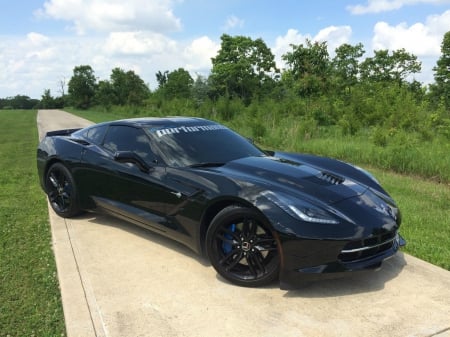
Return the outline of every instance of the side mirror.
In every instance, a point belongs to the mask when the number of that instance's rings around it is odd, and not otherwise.
[[[148,165],[144,160],[144,159],[134,152],[130,151],[117,151],[114,155],[114,160],[121,163],[131,163],[137,166],[141,171],[145,173],[149,173],[151,166]]]

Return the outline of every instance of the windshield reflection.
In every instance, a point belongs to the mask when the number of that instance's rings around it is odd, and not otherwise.
[[[225,127],[218,124],[206,124],[186,127],[182,126],[177,128],[149,128],[146,130],[159,154],[168,166],[175,167],[184,167],[198,164],[209,163],[223,163],[242,158],[252,156],[262,156],[265,154],[245,138]]]

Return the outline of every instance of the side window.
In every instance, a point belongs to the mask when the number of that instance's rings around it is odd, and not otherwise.
[[[125,126],[110,126],[106,135],[103,146],[107,149],[112,152],[121,151],[133,151],[144,159],[148,162],[150,162],[155,159],[155,157],[151,149],[149,139],[145,133],[141,130],[136,128]]]
[[[86,139],[95,144],[101,144],[105,135],[107,128],[106,124],[101,126],[95,127],[88,129],[84,136]]]

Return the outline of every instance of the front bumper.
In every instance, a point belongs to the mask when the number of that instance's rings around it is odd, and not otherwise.
[[[407,242],[396,232],[389,245],[379,243],[361,250],[368,251],[376,246],[381,247],[378,251],[371,255],[360,255],[359,259],[355,254],[355,259],[345,261],[339,258],[342,254],[336,255],[336,250],[339,246],[341,251],[349,251],[349,249],[345,249],[348,244],[341,241],[323,240],[302,240],[303,242],[296,240],[290,240],[283,243],[283,250],[280,274],[280,288],[284,290],[289,290],[297,288],[306,282],[334,278],[338,278],[346,275],[350,272],[356,272],[373,271],[379,269],[384,261],[394,256],[400,247],[404,246]],[[306,245],[312,247],[307,254],[299,255],[301,251],[297,247]],[[321,261],[323,263],[314,263]],[[322,261],[330,261],[325,263]],[[350,253],[355,253],[356,250]]]

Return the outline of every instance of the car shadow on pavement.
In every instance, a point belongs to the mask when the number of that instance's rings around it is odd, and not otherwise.
[[[380,291],[384,289],[386,283],[396,278],[407,264],[403,252],[398,252],[395,256],[383,263],[380,269],[372,271],[348,273],[341,277],[333,279],[327,279],[309,282],[304,284],[297,289],[288,291],[284,296],[289,297],[321,298],[326,297],[337,297]]]
[[[301,283],[296,289],[290,290],[281,290],[286,292],[283,296],[288,298],[293,297],[316,298],[346,296],[361,293],[375,292],[384,289],[385,284],[398,276],[407,263],[402,252],[398,252],[395,256],[384,262],[379,270],[364,272],[346,273],[344,276],[330,279],[321,279],[313,281]],[[118,229],[146,240],[150,243],[158,246],[162,249],[169,249],[181,255],[195,260],[205,267],[212,267],[207,257],[196,253],[184,245],[172,239],[166,237],[158,233],[108,215],[99,213],[87,213],[77,217],[73,220],[81,220],[89,223]],[[279,288],[279,281],[274,282],[261,288],[264,289],[274,289]],[[217,281],[226,283],[233,287],[236,287],[218,274],[216,276]]]
[[[196,260],[202,265],[206,267],[212,266],[205,256],[197,254],[186,246],[181,243],[167,237],[159,233],[120,219],[101,213],[91,213],[89,214],[82,215],[77,218],[86,220],[90,223],[93,223],[98,225],[114,227],[140,237],[156,245],[161,246],[161,249],[170,249],[181,255],[187,256]]]

